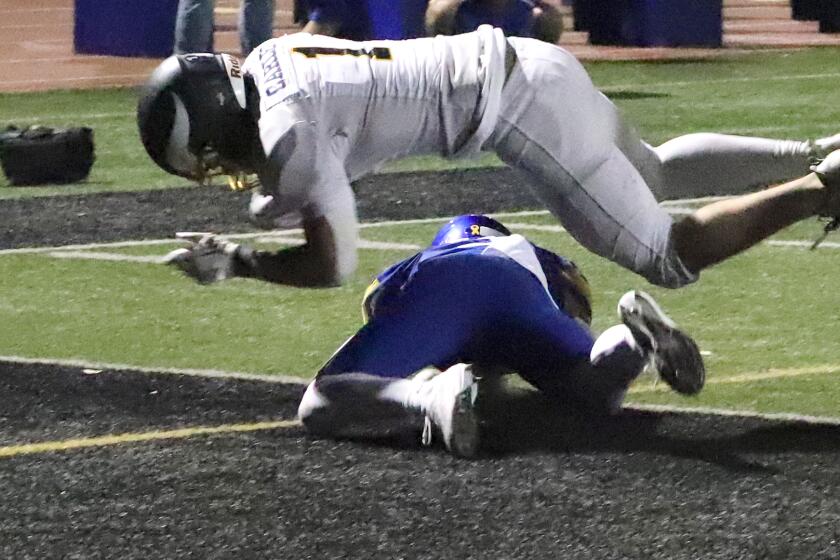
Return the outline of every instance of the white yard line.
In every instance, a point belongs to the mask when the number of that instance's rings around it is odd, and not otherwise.
[[[505,223],[505,226],[509,229],[513,231],[525,230],[528,231],[538,231],[560,233],[566,232],[565,228],[559,225],[553,224],[540,224],[518,223]]]
[[[396,250],[419,251],[423,249],[422,246],[415,244],[379,241],[359,239],[358,244],[358,248],[380,250]]]
[[[771,82],[801,80],[814,80],[840,78],[840,73],[836,72],[828,72],[826,73],[800,74],[794,74],[770,76],[754,76],[711,79],[653,82],[640,83],[618,84],[606,86],[600,86],[601,91],[607,94],[620,92],[626,90],[649,89],[653,88],[676,87],[693,86],[697,85],[760,82]]]
[[[420,245],[416,244],[371,240],[359,238],[357,242],[357,247],[361,249],[386,250],[405,250],[418,251],[424,248]],[[253,239],[259,243],[280,243],[285,245],[298,246],[304,244],[304,239],[299,237],[295,238],[283,234],[273,235],[269,234]]]
[[[98,249],[166,245],[178,242],[175,238],[168,239],[153,239],[111,242],[42,247],[28,247],[0,250],[0,256],[14,254],[49,253],[56,251],[80,251]],[[303,234],[301,227],[281,230],[233,234],[220,234],[218,238],[230,240],[251,240],[256,239],[277,241],[289,236],[299,236]],[[448,217],[442,217],[407,220],[398,220],[364,223],[360,224],[360,230],[411,224],[444,223],[455,216]],[[527,211],[496,213],[492,215],[499,218],[549,215],[547,210],[538,210],[536,211]],[[408,244],[395,244],[392,248],[409,248]],[[371,241],[370,243],[380,243]]]
[[[168,245],[178,241],[173,238],[169,239],[153,239],[129,241],[97,243],[42,247],[32,247],[0,250],[0,255],[28,254],[49,253],[56,251],[81,251],[98,249],[103,248],[118,248],[148,246],[161,245]]]
[[[53,258],[90,260],[120,262],[129,262],[151,264],[165,264],[165,255],[150,256],[132,255],[99,251],[67,250],[61,249],[41,253]],[[357,246],[361,249],[384,250],[403,250],[418,251],[423,248],[419,245],[413,244],[385,242],[360,239]],[[303,239],[280,236],[257,238],[257,241],[265,243],[279,243],[292,246],[298,246],[304,243]]]
[[[117,254],[101,253],[102,256],[90,256],[83,251],[162,245],[177,243],[177,239],[171,238],[67,245],[63,246],[35,247],[28,247],[0,250],[0,255],[29,254],[45,253],[51,256],[61,258],[84,258],[115,261],[154,262],[156,257],[146,257],[128,256],[121,258]],[[220,239],[233,240],[251,240],[297,245],[301,244],[303,231],[299,228],[281,230],[217,235]],[[394,220],[363,223],[359,226],[361,230],[415,224],[443,224],[454,216],[404,220]],[[676,215],[691,213],[693,209],[684,205],[704,204],[728,198],[716,196],[662,202],[662,206],[670,213]],[[365,249],[394,250],[421,250],[421,245],[360,239],[359,247]],[[536,231],[566,233],[565,229],[557,224],[536,224],[512,222],[507,224],[511,230]],[[504,220],[508,218],[543,216],[549,216],[547,209],[526,211],[493,213],[492,216]],[[770,240],[763,243],[770,246],[804,248],[810,248],[814,240]],[[840,249],[840,242],[825,241],[818,247],[829,249]]]
[[[680,207],[683,205],[692,205],[707,204],[718,201],[733,198],[733,196],[707,196],[705,197],[689,198],[685,199],[669,200],[661,202],[660,206],[667,208],[676,207]]]
[[[786,247],[805,248],[809,249],[813,246],[814,240],[770,240],[765,242],[766,245],[781,247]],[[819,244],[818,249],[836,249],[840,248],[840,242],[824,241]]]
[[[121,262],[134,262],[139,263],[164,264],[164,256],[148,256],[128,255],[120,253],[97,252],[89,251],[54,251],[45,254],[51,257],[65,259],[74,259],[95,260]]]

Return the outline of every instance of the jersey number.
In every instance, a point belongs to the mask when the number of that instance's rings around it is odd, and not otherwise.
[[[314,58],[318,56],[344,56],[367,57],[378,60],[391,60],[391,53],[389,48],[383,47],[376,47],[364,49],[334,48],[328,47],[294,47],[291,51],[302,54],[308,58]]]

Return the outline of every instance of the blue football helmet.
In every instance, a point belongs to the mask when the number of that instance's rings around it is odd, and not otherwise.
[[[430,247],[435,247],[481,237],[498,237],[511,235],[510,231],[501,223],[485,215],[469,214],[455,217],[439,230],[432,242]]]

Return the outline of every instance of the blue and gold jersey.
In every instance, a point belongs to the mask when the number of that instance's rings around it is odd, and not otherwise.
[[[589,325],[591,321],[591,295],[588,283],[573,262],[529,242],[522,235],[476,238],[428,248],[390,267],[378,275],[366,290],[363,300],[363,314],[366,321],[378,313],[387,311],[390,306],[402,305],[401,295],[403,288],[427,262],[456,254],[466,253],[510,259],[529,271],[542,285],[553,304],[573,317],[580,318]],[[492,278],[477,279],[476,290],[485,282],[492,282]],[[458,268],[444,268],[450,274],[459,274]],[[469,274],[469,269],[459,273]]]
[[[390,267],[378,276],[365,295],[364,304],[367,321],[333,356],[321,370],[318,375],[333,375],[355,372],[391,377],[406,377],[430,365],[442,370],[456,363],[492,364],[506,371],[516,371],[528,379],[534,379],[542,373],[573,367],[582,360],[588,361],[593,339],[572,294],[588,302],[583,291],[569,279],[576,278],[586,287],[585,281],[571,262],[532,244],[519,234],[500,237],[481,237],[428,248]]]

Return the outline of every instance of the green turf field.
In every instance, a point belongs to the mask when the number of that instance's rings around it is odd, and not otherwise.
[[[0,324],[7,325],[0,335],[0,354],[130,364],[149,367],[179,367],[309,376],[361,322],[359,298],[370,278],[381,268],[411,253],[411,249],[362,249],[360,270],[353,281],[340,289],[304,290],[239,279],[207,287],[198,286],[175,271],[152,261],[176,245],[166,244],[100,246],[82,250],[0,253]],[[835,338],[840,326],[831,276],[824,273],[835,265],[837,248],[833,244],[812,253],[805,248],[765,244],[705,274],[703,280],[690,288],[674,291],[652,288],[639,278],[585,252],[568,235],[533,227],[555,224],[550,215],[502,216],[512,229],[577,261],[591,280],[595,297],[595,327],[599,332],[615,322],[615,302],[626,289],[641,287],[650,291],[695,336],[706,354],[711,385],[697,400],[670,395],[663,386],[651,387],[652,378],[642,378],[634,390],[633,401],[733,407],[766,411],[840,415],[839,397],[840,351]],[[440,223],[381,226],[362,230],[364,240],[422,244],[431,238]],[[814,223],[791,229],[782,236],[788,240],[809,240],[817,230]],[[87,256],[136,259],[104,262]],[[257,245],[277,244],[270,239],[256,239]]]
[[[299,290],[239,279],[208,287],[199,287],[168,268],[141,258],[159,256],[175,245],[90,248],[84,253],[115,254],[135,259],[108,261],[64,253],[64,258],[45,252],[0,252],[0,355],[35,358],[76,359],[151,367],[203,368],[307,376],[360,324],[359,298],[373,273],[411,252],[407,249],[363,249],[359,272],[346,287],[328,290]],[[812,253],[798,246],[765,244],[704,274],[702,282],[681,291],[667,291],[648,287],[641,279],[583,251],[565,234],[529,228],[529,224],[555,224],[549,215],[504,217],[514,230],[577,261],[591,280],[595,295],[596,331],[613,324],[616,299],[628,288],[648,288],[695,337],[707,354],[710,384],[699,398],[689,399],[674,396],[644,377],[633,390],[632,401],[840,416],[840,361],[838,301],[834,271],[840,255],[831,243]],[[708,62],[674,63],[601,63],[588,65],[595,81],[632,117],[646,138],[656,143],[682,133],[705,130],[800,139],[840,132],[840,107],[836,102],[840,81],[840,49],[817,49],[783,54],[756,54]],[[112,90],[0,96],[0,122],[60,126],[86,124],[96,129],[97,163],[87,185],[17,189],[0,187],[0,198],[172,187],[186,184],[157,170],[142,151],[134,125],[134,91]],[[424,245],[440,223],[363,229],[363,239]],[[810,222],[781,233],[774,241],[808,241],[818,233],[818,225]],[[424,169],[452,165],[432,157],[395,163],[389,170]],[[498,165],[489,157],[471,164]]]
[[[773,137],[807,138],[832,134],[840,130],[840,106],[836,101],[840,75],[840,48],[820,48],[787,53],[758,53],[700,62],[599,62],[586,65],[594,81],[623,108],[648,141],[657,143],[687,132],[712,131]],[[49,126],[91,126],[95,131],[97,160],[88,183],[74,186],[19,189],[0,189],[0,198],[102,191],[129,190],[183,186],[187,183],[164,173],[152,164],[140,145],[135,123],[136,93],[132,88],[89,91],[67,91],[38,94],[0,94],[0,122],[22,126],[34,124]],[[391,164],[385,171],[402,171],[471,166],[500,165],[494,157],[486,156],[477,160],[453,162],[433,157],[412,158]],[[7,185],[3,177],[0,187]]]

